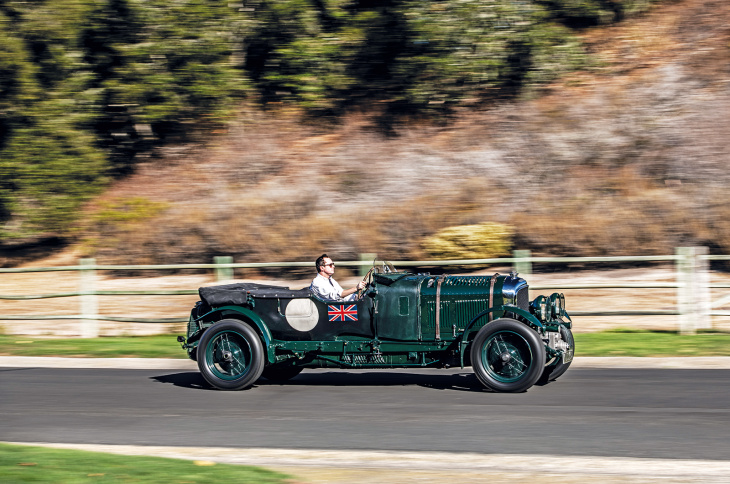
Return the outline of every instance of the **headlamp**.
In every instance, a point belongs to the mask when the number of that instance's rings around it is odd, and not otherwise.
[[[563,294],[557,293],[553,293],[549,298],[550,314],[553,319],[561,319],[565,314],[565,298]]]
[[[536,314],[538,318],[542,321],[547,321],[549,316],[548,301],[545,296],[540,295],[533,301],[531,305],[533,310],[533,314]]]

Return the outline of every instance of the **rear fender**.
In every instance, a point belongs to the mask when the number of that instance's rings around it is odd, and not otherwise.
[[[231,316],[236,317],[241,316],[237,319],[241,319],[252,325],[262,338],[262,342],[266,351],[269,363],[275,363],[276,360],[274,352],[275,350],[272,344],[273,337],[268,327],[259,316],[249,309],[239,306],[222,306],[213,310],[206,315],[216,314],[220,314],[226,317]]]

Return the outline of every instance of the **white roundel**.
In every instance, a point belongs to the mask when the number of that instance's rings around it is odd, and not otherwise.
[[[311,299],[292,299],[287,305],[285,311],[285,317],[290,326],[296,330],[304,332],[312,330],[317,324],[319,319],[319,315],[317,307]]]

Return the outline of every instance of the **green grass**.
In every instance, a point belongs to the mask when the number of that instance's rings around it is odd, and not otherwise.
[[[695,335],[683,335],[667,331],[648,331],[614,330],[604,332],[575,334],[577,356],[641,356],[645,357],[710,356],[730,356],[730,333],[702,333]],[[93,339],[52,339],[23,336],[0,335],[0,355],[27,356],[102,357],[114,357],[177,358],[184,359],[188,356],[176,341],[176,335],[169,335],[138,337],[108,337]]]
[[[66,484],[87,483],[117,483],[184,484],[223,482],[267,484],[281,484],[292,481],[289,476],[254,467],[152,457],[126,456],[93,452],[7,444],[0,443],[0,478],[3,483],[62,483]]]
[[[130,337],[108,337],[88,339],[77,338],[55,339],[41,338],[26,336],[0,335],[0,355],[25,356],[95,357],[123,358],[128,357],[159,358],[176,358],[187,359],[187,354],[176,340],[176,335],[165,335]]]
[[[680,357],[703,356],[730,356],[730,333],[699,333],[695,335],[682,335],[675,332],[663,331],[645,331],[615,330],[595,333],[579,333],[574,335],[576,342],[576,356],[626,356],[649,357]]]

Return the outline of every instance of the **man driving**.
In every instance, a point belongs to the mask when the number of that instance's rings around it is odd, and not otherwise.
[[[342,288],[333,277],[335,270],[335,264],[327,254],[322,254],[315,262],[318,275],[313,280],[310,286],[310,291],[316,296],[325,300],[331,300],[352,301],[356,300],[356,292],[366,287],[365,281],[361,281],[354,287],[344,290]]]

